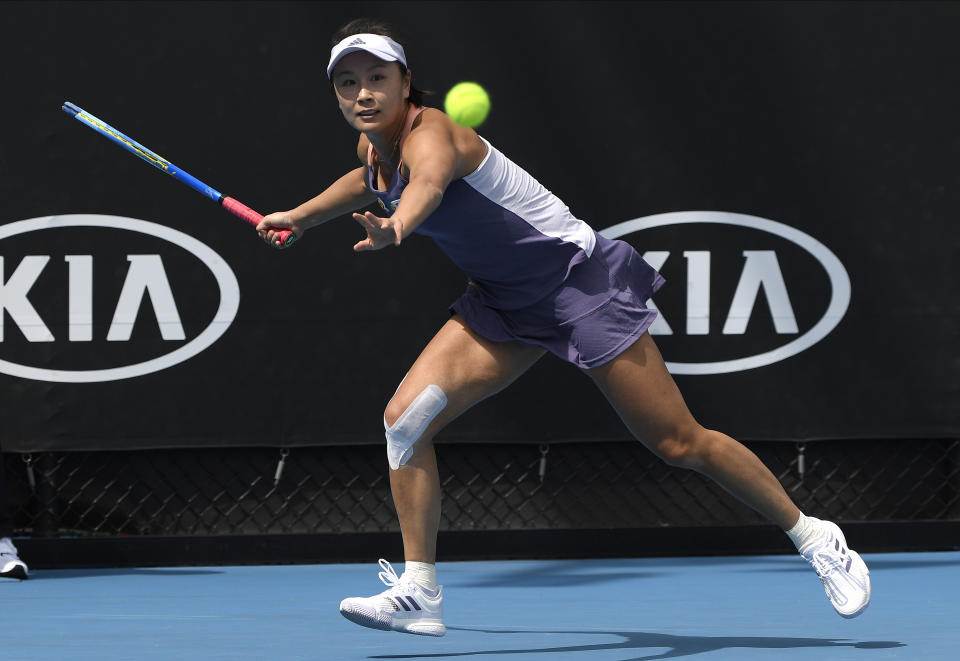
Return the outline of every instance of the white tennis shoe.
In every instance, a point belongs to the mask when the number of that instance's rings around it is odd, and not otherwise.
[[[380,594],[365,598],[353,597],[344,599],[340,605],[340,613],[349,620],[362,626],[387,631],[392,631],[431,636],[444,636],[446,629],[442,620],[442,586],[437,586],[436,590],[427,590],[405,576],[398,577],[391,564],[384,559],[380,559],[379,564],[383,571],[379,571],[379,578],[389,588]]]
[[[862,613],[869,604],[871,596],[871,586],[868,568],[858,553],[848,548],[843,534],[837,525],[828,521],[819,521],[821,535],[810,541],[800,549],[800,554],[812,565],[824,587],[826,594],[837,613],[845,618],[853,618]]]
[[[13,578],[23,580],[28,577],[28,570],[27,566],[18,556],[17,550],[9,537],[0,538],[0,577]]]

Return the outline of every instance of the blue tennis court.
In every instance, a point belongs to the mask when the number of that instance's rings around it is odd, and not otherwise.
[[[864,555],[871,568],[874,601],[860,618],[844,621],[832,611],[813,572],[798,557],[784,556],[441,563],[439,567],[446,592],[445,619],[449,633],[442,639],[366,630],[343,619],[336,609],[341,598],[380,592],[376,564],[149,568],[35,571],[28,582],[0,581],[3,661],[79,659],[473,659],[531,661],[536,659],[618,661],[677,658],[750,660],[755,659],[956,659],[960,635],[956,591],[960,581],[960,552]]]

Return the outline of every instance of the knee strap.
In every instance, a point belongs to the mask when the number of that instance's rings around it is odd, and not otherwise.
[[[407,463],[413,453],[413,446],[436,416],[443,410],[447,403],[447,398],[441,387],[431,384],[426,387],[411,403],[391,427],[387,425],[386,418],[384,422],[388,460],[391,469],[395,470]]]

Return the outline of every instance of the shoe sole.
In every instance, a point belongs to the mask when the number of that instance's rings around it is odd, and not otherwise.
[[[863,564],[866,569],[866,599],[862,606],[854,612],[848,613],[842,612],[834,607],[836,612],[842,617],[846,619],[852,619],[858,616],[864,612],[870,604],[872,593],[869,570],[858,553],[850,549],[840,528],[834,522],[827,522],[832,529],[836,537],[844,548],[846,548],[851,557],[855,557],[855,561]]]
[[[358,605],[351,605],[347,608],[341,607],[340,612],[345,618],[354,623],[369,628],[385,631],[393,631],[418,635],[440,637],[445,635],[446,629],[444,623],[434,620],[430,621],[406,622],[400,620],[396,624],[391,616],[380,611]]]
[[[379,630],[388,631],[392,631],[392,618],[390,618],[378,610],[366,608],[359,605],[351,605],[348,607],[341,607],[340,612],[345,618],[352,622],[361,626]]]
[[[410,624],[394,630],[406,633],[429,636],[440,637],[444,636],[446,632],[445,625],[441,622],[431,621],[429,622],[419,622]]]
[[[851,619],[857,617],[865,611],[869,605],[871,600],[871,584],[869,575],[869,571],[867,568],[866,575],[866,599],[862,606],[857,610],[851,613],[845,613],[838,610],[838,614],[845,619]],[[855,562],[863,563],[862,559],[858,553],[851,550],[847,546],[850,556],[855,557]]]
[[[26,580],[28,576],[26,569],[22,566],[15,563],[13,567],[0,573],[0,577],[17,579],[22,580]]]

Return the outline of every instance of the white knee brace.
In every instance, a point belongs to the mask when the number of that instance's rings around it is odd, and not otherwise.
[[[413,446],[439,412],[443,410],[447,403],[446,395],[440,387],[432,384],[426,387],[411,403],[392,426],[388,426],[385,417],[384,422],[388,460],[391,469],[395,470],[407,463],[413,452]]]

